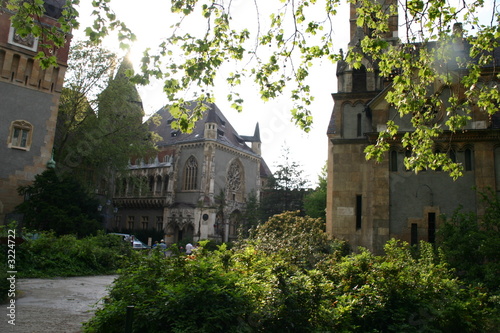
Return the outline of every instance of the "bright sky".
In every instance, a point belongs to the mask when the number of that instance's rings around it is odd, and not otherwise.
[[[321,170],[327,159],[327,138],[326,133],[333,105],[331,94],[336,92],[336,83],[335,66],[327,61],[312,68],[310,83],[315,99],[311,108],[314,119],[312,130],[307,134],[290,122],[292,105],[287,94],[273,101],[265,102],[260,99],[257,89],[249,82],[239,90],[245,101],[243,112],[239,113],[230,107],[226,99],[228,89],[222,80],[215,93],[216,103],[236,130],[241,135],[253,135],[256,123],[259,122],[262,144],[262,155],[274,173],[276,164],[282,160],[283,147],[288,147],[291,154],[290,158],[301,165],[305,176],[313,186],[316,183]],[[113,0],[110,4],[120,20],[124,21],[137,36],[138,40],[134,45],[130,56],[137,70],[142,52],[147,47],[155,48],[163,37],[170,33],[169,27],[174,23],[170,10],[170,1],[160,0],[144,0],[139,2],[130,0]],[[159,82],[146,87],[137,87],[142,99],[146,114],[151,116],[168,102],[162,91],[162,84]],[[347,50],[348,12],[346,11],[335,18],[340,21],[339,28],[335,33],[340,42],[336,48],[336,52],[340,48]],[[75,39],[83,36],[82,32],[90,23],[84,19],[89,18],[91,10],[90,1],[83,1],[80,9],[81,25],[80,32],[75,32]],[[252,7],[247,6],[254,1],[233,1],[233,13],[255,11]],[[109,39],[104,46],[114,49],[115,39]],[[255,26],[255,18],[249,18],[248,30]],[[261,15],[267,17],[269,13],[261,7]]]

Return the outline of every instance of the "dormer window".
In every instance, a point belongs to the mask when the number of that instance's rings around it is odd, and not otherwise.
[[[218,118],[220,124],[222,124],[220,125],[224,127],[226,124],[226,122],[222,119],[219,117]]]

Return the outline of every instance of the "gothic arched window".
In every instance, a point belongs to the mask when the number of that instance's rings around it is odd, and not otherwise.
[[[156,194],[160,194],[162,191],[162,177],[159,175],[157,175],[156,179],[155,192]]]
[[[472,171],[473,169],[473,154],[472,149],[468,148],[464,150],[465,166],[465,171]]]
[[[190,156],[185,165],[184,172],[184,190],[193,190],[197,189],[197,181],[198,165],[197,160],[193,157],[195,156]]]
[[[227,192],[230,200],[237,201],[243,201],[243,171],[241,165],[238,161],[233,161],[230,165],[228,169],[227,176]]]

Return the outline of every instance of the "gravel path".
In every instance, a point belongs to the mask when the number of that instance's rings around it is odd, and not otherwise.
[[[16,281],[15,286],[17,298],[15,302],[15,325],[11,325],[13,318],[8,316],[12,311],[10,303],[1,304],[2,310],[2,317],[0,321],[0,332],[31,333],[41,333],[45,332],[56,333],[72,333],[81,332],[82,323],[92,317],[96,305],[107,293],[107,288],[117,276],[92,276],[88,277],[56,278],[52,279],[21,279]]]

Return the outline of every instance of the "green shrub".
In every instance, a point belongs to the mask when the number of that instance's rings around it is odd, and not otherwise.
[[[34,240],[29,240],[18,246],[16,252],[18,259],[18,269],[19,277],[40,277],[73,276],[103,274],[113,273],[124,264],[129,261],[133,253],[130,245],[124,242],[118,237],[101,233],[95,236],[90,236],[82,239],[78,239],[72,235],[65,235],[58,237],[54,233],[44,232],[40,237]]]
[[[248,332],[244,318],[250,305],[245,289],[238,285],[238,274],[225,268],[222,260],[224,251],[206,252],[198,258],[182,256],[165,257],[158,251],[153,251],[151,255],[142,257],[133,265],[123,270],[121,275],[115,281],[105,306],[97,311],[96,316],[85,325],[85,332],[123,332],[125,324],[124,320],[127,306],[135,306],[133,327],[135,332],[186,332],[190,331],[203,332]]]
[[[451,266],[456,269],[457,275],[463,280],[476,285],[483,285],[496,294],[500,294],[500,200],[495,193],[481,194],[485,207],[484,216],[478,217],[476,213],[470,212],[464,212],[458,208],[451,217],[445,218],[445,222],[440,227],[438,233],[438,242]]]
[[[300,211],[294,212],[287,212],[275,215],[252,231],[251,236],[248,240],[243,241],[243,246],[250,245],[267,254],[279,253],[282,258],[290,262],[304,267],[311,268],[332,253],[341,254],[347,254],[347,246],[345,242],[335,239],[330,239],[324,230],[324,221],[319,218],[304,217],[299,216]]]
[[[492,319],[489,315],[485,302],[488,296],[475,289],[468,289],[456,279],[441,255],[436,255],[430,243],[420,243],[420,254],[413,258],[411,247],[405,243],[399,243],[393,240],[385,246],[386,256],[375,256],[365,250],[360,253],[344,257],[338,262],[324,263],[323,271],[330,282],[330,306],[323,308],[320,322],[322,326],[343,332],[481,332],[487,331]]]

